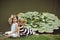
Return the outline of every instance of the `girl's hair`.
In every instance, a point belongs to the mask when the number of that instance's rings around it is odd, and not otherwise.
[[[16,16],[16,17],[18,21],[18,16]]]
[[[12,18],[12,22],[13,24],[14,17]],[[16,19],[18,20],[18,16],[16,16]],[[17,21],[17,22],[18,22],[18,21]]]
[[[19,23],[18,24],[19,26],[23,26],[25,24],[25,20],[19,19],[18,21]]]

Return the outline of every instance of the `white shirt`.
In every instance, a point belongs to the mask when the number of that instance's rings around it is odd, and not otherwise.
[[[13,33],[16,29],[16,27],[17,23],[13,23],[11,26],[11,30]],[[13,36],[16,37],[18,36],[18,33],[16,31]]]

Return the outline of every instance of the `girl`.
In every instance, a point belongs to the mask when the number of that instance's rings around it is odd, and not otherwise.
[[[18,24],[18,17],[15,15],[11,15],[11,16],[8,21],[9,23],[10,25],[11,23],[11,31],[5,32],[4,36],[7,37],[18,37],[18,31],[17,33],[18,28],[17,30]]]
[[[34,34],[35,35],[39,35],[35,33],[37,32],[33,32],[31,29],[27,28],[24,27],[25,23],[24,19],[20,19],[18,22],[18,34],[21,36],[26,36]]]

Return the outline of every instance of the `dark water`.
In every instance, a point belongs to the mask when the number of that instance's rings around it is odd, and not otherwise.
[[[14,0],[0,0],[0,31],[4,33],[5,31],[10,30],[10,25],[8,23],[8,21],[7,21],[11,14],[18,14],[20,12],[35,11],[42,12],[50,12],[56,14],[56,17],[57,15],[60,19],[60,1],[58,0],[23,0],[25,1],[21,0],[20,1]],[[59,30],[55,33],[59,33],[60,32],[60,28]]]

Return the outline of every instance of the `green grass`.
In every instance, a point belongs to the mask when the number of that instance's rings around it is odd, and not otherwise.
[[[40,35],[36,35],[26,36],[19,38],[8,38],[0,37],[0,40],[60,40],[60,35],[56,35],[48,34],[42,34]]]

